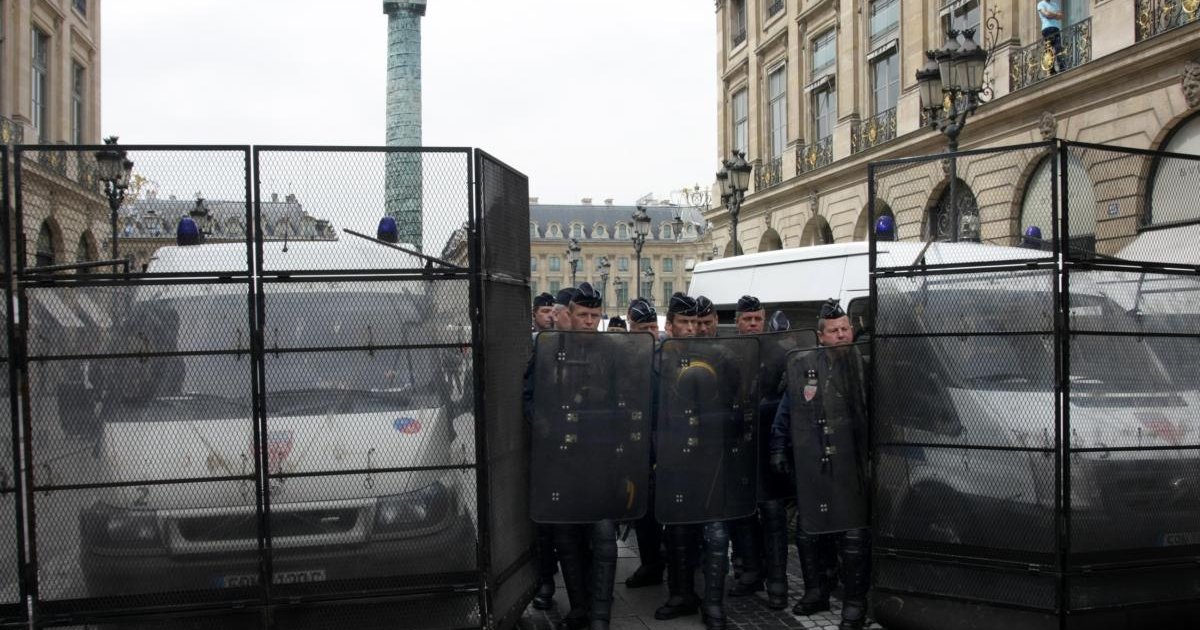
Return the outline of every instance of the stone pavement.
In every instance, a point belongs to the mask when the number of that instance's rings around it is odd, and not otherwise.
[[[631,532],[628,541],[618,541],[617,581],[614,590],[614,606],[611,630],[703,630],[700,614],[666,621],[654,620],[653,612],[667,599],[667,584],[630,590],[624,586],[624,579],[634,572],[639,564],[634,536]],[[797,617],[791,614],[791,607],[804,591],[793,547],[788,565],[790,606],[781,612],[767,608],[765,592],[750,597],[726,598],[726,613],[729,629],[734,630],[814,629],[821,630],[836,630],[840,619],[840,603],[835,597],[832,611],[808,617]],[[561,614],[568,610],[567,598],[560,579],[555,597],[557,609],[543,612],[528,607],[518,626],[522,630],[553,630]],[[697,574],[697,589],[703,585],[703,578]],[[733,580],[731,574],[727,579],[727,584]],[[870,628],[881,628],[877,624]]]

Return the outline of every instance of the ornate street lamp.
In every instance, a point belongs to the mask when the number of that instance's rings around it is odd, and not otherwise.
[[[134,163],[127,158],[127,152],[117,146],[118,136],[111,136],[104,139],[105,148],[95,153],[97,163],[98,179],[104,183],[105,191],[111,211],[112,255],[113,259],[118,258],[118,231],[117,227],[118,211],[124,200],[131,178],[131,174]]]
[[[597,269],[601,282],[600,294],[601,293],[602,300],[607,300],[606,291],[607,285],[609,278],[611,265],[606,256],[601,256],[597,263]]]
[[[637,296],[641,296],[640,274],[639,274],[642,249],[646,239],[650,232],[652,219],[648,216],[645,206],[638,205],[632,219],[634,226],[634,232],[632,239],[635,251],[635,275],[637,284],[636,288]]]
[[[977,208],[959,208],[957,196],[957,167],[955,154],[958,149],[958,136],[980,103],[980,95],[984,86],[984,72],[989,54],[974,42],[975,29],[962,30],[963,44],[958,43],[959,31],[949,30],[943,49],[926,52],[927,62],[916,74],[923,110],[928,114],[930,126],[947,137],[949,152],[949,212],[952,220],[957,220],[957,236],[976,241],[980,238],[980,224]],[[931,225],[929,241],[937,234]]]
[[[749,187],[753,166],[745,160],[745,153],[734,150],[732,159],[724,161],[721,170],[717,172],[716,177],[722,189],[722,200],[729,212],[731,227],[731,239],[734,244],[734,255],[738,255],[740,251],[737,238],[737,227],[740,210],[745,194]]]
[[[580,253],[581,249],[577,239],[571,237],[566,252],[566,256],[571,268],[571,286],[575,286],[578,266],[580,259]]]
[[[649,302],[653,306],[655,302],[653,295],[653,289],[655,273],[653,268],[648,264],[642,273],[643,280],[645,284],[646,293],[644,296]]]

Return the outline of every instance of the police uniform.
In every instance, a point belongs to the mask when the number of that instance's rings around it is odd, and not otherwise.
[[[627,588],[638,588],[662,584],[665,565],[662,549],[663,537],[663,526],[656,521],[654,510],[655,493],[654,452],[652,446],[651,461],[651,471],[648,489],[648,508],[646,514],[634,524],[641,566],[624,581]],[[628,310],[629,322],[636,324],[657,322],[657,311],[646,299],[638,297],[631,302]],[[658,374],[658,347],[656,343],[655,362],[654,370],[656,379]],[[651,427],[653,444],[653,436],[656,426],[656,415],[652,415]],[[651,408],[657,410],[657,399]],[[657,397],[657,387],[653,391]]]
[[[866,598],[869,582],[869,557],[866,410],[865,372],[861,355],[855,346],[836,346],[790,353],[787,368],[787,389],[777,411],[770,442],[772,467],[786,471],[786,450],[792,448],[797,486],[797,544],[806,591],[792,612],[801,616],[829,609],[831,554],[837,548],[843,592],[842,630],[858,630],[865,624]],[[822,308],[823,319],[838,319],[846,315],[834,302]]]
[[[534,597],[531,603],[534,608],[540,610],[548,610],[554,607],[555,581],[558,561],[554,549],[553,526],[538,524],[535,528],[535,550],[537,562],[538,580]],[[544,291],[533,299],[533,309],[535,313],[539,308],[555,306],[555,297]],[[532,395],[531,381],[533,366],[533,354],[527,363],[524,383],[525,391]],[[535,327],[532,332],[534,339],[539,332]]]

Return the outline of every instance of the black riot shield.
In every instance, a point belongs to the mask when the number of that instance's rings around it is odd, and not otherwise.
[[[541,523],[591,523],[606,519],[629,520],[641,517],[646,511],[649,482],[654,336],[645,333],[609,334],[578,332],[542,332],[536,337],[533,385],[530,512],[532,520]]]
[[[664,524],[687,524],[729,520],[748,516],[756,509],[757,463],[758,339],[754,336],[720,338],[668,339],[661,346],[658,414],[655,512],[657,520]]]
[[[778,406],[786,386],[785,380],[787,355],[793,350],[817,346],[816,331],[811,329],[796,329],[757,335],[760,345],[760,364],[759,381],[760,397],[758,406],[759,458],[758,502],[791,498],[796,494],[793,481],[790,477],[773,472],[766,466],[769,456],[769,437]]]
[[[845,531],[868,526],[867,435],[868,426],[865,383],[865,369],[859,344],[793,350],[787,357],[787,390],[790,403],[791,437],[793,448],[797,498],[801,529],[811,534]]]

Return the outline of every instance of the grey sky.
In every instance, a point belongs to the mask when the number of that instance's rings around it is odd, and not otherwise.
[[[529,175],[531,193],[546,203],[575,203],[583,196],[629,203],[649,191],[662,196],[685,185],[710,183],[716,167],[716,62],[713,3],[706,0],[431,0],[423,26],[424,144],[481,147]],[[105,0],[102,4],[102,131],[130,143],[383,144],[387,22],[380,0]]]

